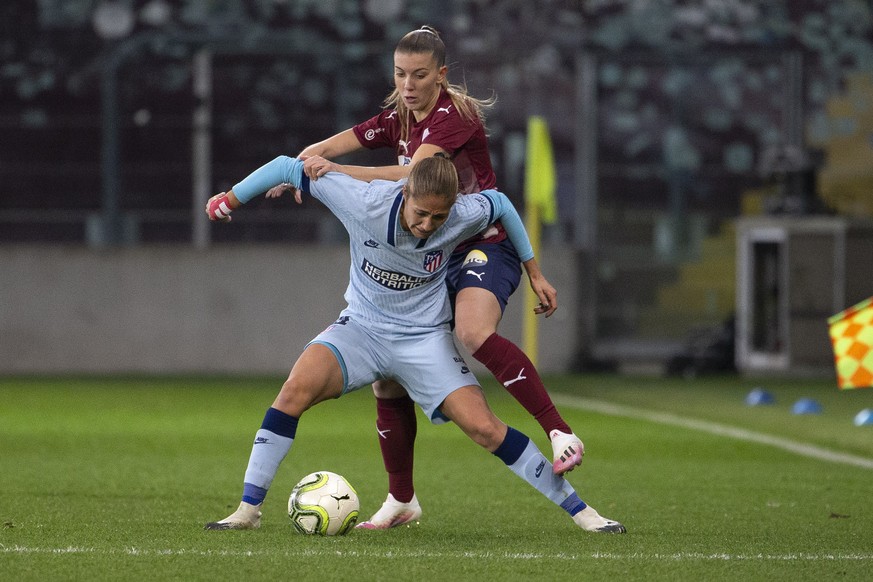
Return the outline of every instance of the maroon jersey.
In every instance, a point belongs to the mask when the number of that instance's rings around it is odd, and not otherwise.
[[[408,165],[421,143],[434,144],[449,153],[459,175],[459,188],[462,193],[473,193],[496,187],[496,176],[492,168],[484,126],[478,118],[470,120],[462,118],[445,90],[441,90],[437,103],[427,117],[417,123],[410,114],[407,141],[401,139],[401,125],[396,109],[387,109],[370,119],[353,127],[353,131],[362,146],[371,149],[386,147],[391,148],[396,152],[399,165]],[[467,246],[469,242],[480,242],[484,237],[490,242],[499,242],[507,237],[500,224],[496,228],[490,228],[472,241],[467,241],[460,246],[459,250]]]

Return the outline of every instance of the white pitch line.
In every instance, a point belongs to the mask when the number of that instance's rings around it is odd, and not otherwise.
[[[241,550],[150,549],[129,547],[121,548],[102,548],[70,546],[61,548],[17,546],[7,546],[0,544],[0,554],[104,555],[149,556],[182,556],[247,558],[260,559],[265,556],[280,555],[284,557],[301,557],[378,558],[407,560],[412,559],[463,559],[478,560],[495,558],[524,561],[531,560],[608,560],[623,561],[634,560],[682,562],[687,561],[779,561],[834,562],[841,561],[864,562],[873,560],[873,554],[858,553],[842,554],[825,553],[817,554],[799,553],[777,554],[739,554],[686,552],[664,553],[622,553],[600,552],[574,554],[562,553],[549,554],[543,553],[523,553],[480,551],[439,552],[423,551],[397,551],[317,549],[309,548],[277,552]]]
[[[553,400],[558,404],[583,410],[588,410],[608,415],[620,416],[706,432],[714,435],[729,437],[734,439],[768,445],[806,457],[868,469],[873,469],[873,459],[830,450],[814,445],[708,421],[679,416],[670,413],[658,412],[612,403],[605,401],[567,395],[553,394]]]

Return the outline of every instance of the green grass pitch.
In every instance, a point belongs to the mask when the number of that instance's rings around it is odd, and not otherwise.
[[[425,513],[419,525],[381,532],[354,530],[346,537],[322,538],[295,534],[286,515],[287,496],[299,477],[321,468],[345,475],[359,491],[364,518],[376,510],[387,492],[374,424],[375,406],[369,389],[318,406],[303,417],[294,446],[282,466],[265,504],[261,530],[245,532],[206,532],[202,525],[227,515],[237,504],[252,439],[283,378],[0,378],[0,580],[563,580],[870,580],[873,572],[873,426],[854,427],[851,419],[862,408],[873,408],[873,389],[839,393],[832,381],[718,378],[691,381],[600,376],[562,376],[547,379],[560,411],[586,443],[586,461],[568,477],[582,497],[605,515],[624,522],[628,535],[600,535],[583,532],[563,513],[451,425],[433,427],[419,415],[415,485]],[[530,436],[549,457],[547,439],[537,424],[494,382],[485,382],[489,403],[502,419]],[[759,384],[775,394],[775,405],[748,408],[742,398]],[[790,404],[802,397],[817,398],[825,412],[815,416],[793,416]]]

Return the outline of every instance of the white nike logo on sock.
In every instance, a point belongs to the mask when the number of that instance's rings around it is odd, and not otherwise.
[[[387,439],[387,433],[391,431],[391,429],[379,430],[377,427],[377,431],[380,437],[380,438]]]
[[[509,387],[510,385],[515,383],[521,380],[527,379],[526,376],[523,376],[524,368],[522,368],[519,373],[518,377],[514,378],[516,379],[509,380],[503,383],[504,387]]]

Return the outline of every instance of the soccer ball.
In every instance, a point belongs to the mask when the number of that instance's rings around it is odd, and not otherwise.
[[[359,512],[359,499],[355,490],[343,476],[327,471],[318,471],[302,478],[293,488],[289,498],[288,507],[289,516],[296,530],[301,533],[310,535],[314,534],[331,536],[346,534],[356,523]]]

